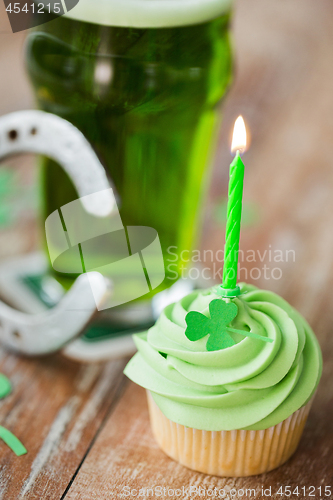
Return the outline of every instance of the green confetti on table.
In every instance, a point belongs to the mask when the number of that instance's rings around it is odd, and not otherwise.
[[[187,326],[185,333],[186,337],[191,341],[195,342],[209,335],[206,346],[207,351],[214,351],[231,347],[236,344],[228,332],[233,332],[262,341],[272,343],[272,339],[243,330],[234,329],[228,326],[238,313],[238,308],[236,304],[232,302],[226,302],[221,299],[215,299],[210,302],[209,307],[210,318],[201,313],[196,311],[192,311],[187,314],[185,319]]]
[[[27,453],[27,451],[23,444],[20,442],[18,438],[7,429],[1,426],[0,427],[0,437],[7,445],[17,456],[21,456]]]
[[[10,394],[11,390],[11,384],[8,378],[4,375],[0,373],[0,399],[3,398],[9,394]]]
[[[1,426],[0,427],[0,437],[14,453],[18,456],[25,455],[27,451],[23,444],[20,442],[18,438],[7,429]],[[0,373],[0,397],[1,399],[8,395],[11,391],[11,384],[8,378],[4,375]]]

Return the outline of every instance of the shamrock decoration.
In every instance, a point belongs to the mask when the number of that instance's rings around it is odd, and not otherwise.
[[[226,302],[220,299],[214,299],[209,305],[210,318],[201,313],[196,311],[192,311],[187,314],[185,319],[187,324],[187,328],[185,332],[186,337],[191,341],[197,341],[208,335],[209,337],[206,345],[207,351],[213,351],[227,348],[235,345],[235,342],[227,331],[236,332],[242,335],[254,338],[267,342],[273,342],[273,340],[244,330],[237,330],[226,326],[237,316],[238,310],[237,305],[232,302]]]

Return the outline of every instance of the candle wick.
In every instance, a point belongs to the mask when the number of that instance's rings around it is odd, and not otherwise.
[[[232,156],[236,157],[238,153],[240,157],[241,156],[245,153],[246,149],[244,146],[243,147],[239,147],[235,150],[233,150],[230,152],[234,155]]]

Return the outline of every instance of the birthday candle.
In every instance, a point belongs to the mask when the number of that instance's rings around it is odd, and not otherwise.
[[[239,294],[239,290],[237,286],[237,277],[238,259],[240,235],[242,206],[244,171],[244,164],[241,158],[241,153],[246,149],[246,131],[243,118],[240,116],[236,121],[233,134],[232,151],[236,151],[235,157],[230,166],[228,203],[224,258],[223,279],[222,291],[226,294],[230,296]]]

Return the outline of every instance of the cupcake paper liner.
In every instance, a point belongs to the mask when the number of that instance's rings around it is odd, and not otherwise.
[[[183,465],[197,471],[212,475],[227,477],[242,477],[260,474],[277,468],[289,459],[296,450],[298,445],[311,407],[312,400],[295,412],[285,420],[274,426],[264,430],[205,431],[186,427],[169,420],[161,411],[147,390],[149,410],[152,429],[155,438],[161,449],[169,456]]]

